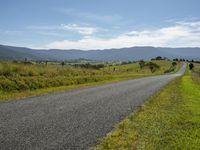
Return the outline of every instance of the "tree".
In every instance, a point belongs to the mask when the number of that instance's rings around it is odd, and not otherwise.
[[[176,62],[172,62],[172,65],[173,67],[177,65],[177,63]]]
[[[156,69],[159,69],[161,67],[155,63],[151,62],[147,63],[146,66],[148,66],[152,73],[156,71]]]
[[[124,61],[120,64],[123,65],[128,64],[128,62]]]
[[[139,63],[139,65],[141,69],[145,66],[145,62],[142,60],[140,60]]]
[[[160,56],[158,56],[154,59],[158,60],[162,60],[162,57]]]
[[[178,58],[174,58],[176,59],[173,59],[173,61],[178,61]]]
[[[61,62],[62,68],[65,64],[65,62]]]
[[[189,69],[191,70],[195,67],[194,66],[191,62],[189,65]]]

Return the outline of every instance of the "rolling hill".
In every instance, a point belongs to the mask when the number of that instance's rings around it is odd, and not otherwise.
[[[22,47],[16,47],[12,46],[0,45],[0,59],[9,60],[13,60],[24,59],[26,58],[30,60],[50,60],[54,61],[55,60],[60,61],[64,60],[77,59],[81,58],[94,60],[109,61],[121,61],[138,60],[142,59],[147,60],[157,56],[160,56],[170,58],[176,58],[195,59],[199,60],[200,58],[200,48],[175,48],[153,47],[137,47],[123,48],[117,49],[95,50],[91,50],[87,51],[79,50],[67,50],[51,49],[47,50],[43,49],[38,50]]]

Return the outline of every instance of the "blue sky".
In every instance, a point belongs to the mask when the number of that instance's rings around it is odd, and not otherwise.
[[[86,50],[91,49],[97,49],[116,48],[136,46],[151,46],[174,47],[200,47],[200,13],[199,8],[200,4],[200,0],[118,0],[0,0],[0,16],[1,20],[0,25],[0,44],[31,47],[32,48],[44,48],[48,49],[52,48],[69,49],[82,49]]]

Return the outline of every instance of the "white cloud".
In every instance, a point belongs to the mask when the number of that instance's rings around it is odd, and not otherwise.
[[[31,25],[33,26],[28,26],[27,29],[36,30],[40,30],[47,31],[58,30],[62,28],[59,26],[51,26],[51,25],[49,26],[45,25],[47,26],[43,26]]]
[[[16,35],[21,35],[22,33],[22,31],[16,30],[0,30],[0,34],[5,35],[13,35],[11,36]]]
[[[98,22],[103,22],[104,24],[106,23],[110,24],[123,22],[122,21],[122,16],[121,16],[117,14],[106,15],[100,14],[96,14],[92,12],[82,12],[84,11],[80,12],[80,11],[73,8],[51,8],[54,10],[67,15],[70,16],[76,17],[80,19],[88,20]]]
[[[50,43],[45,47],[49,48],[70,49],[82,49],[86,50],[93,49],[97,49],[118,48],[136,46],[146,46],[167,47],[200,47],[200,22],[196,21],[197,22],[178,22],[176,23],[172,26],[167,27],[159,28],[155,30],[132,31],[120,35],[114,38],[107,39],[95,37],[89,37],[74,41],[70,40],[56,41]],[[93,31],[83,29],[82,33],[83,32],[88,33],[92,33]],[[74,28],[79,28],[75,26]]]
[[[122,21],[122,17],[118,15],[115,14],[111,15],[99,15],[92,13],[84,12],[80,12],[82,13],[76,13],[77,16],[80,17],[95,21],[107,23],[112,23],[113,25],[113,22],[118,22]]]
[[[76,32],[82,35],[91,35],[97,32],[99,30],[95,27],[92,27],[88,25],[84,25],[72,24],[62,24],[60,25],[59,25],[55,26],[57,25],[51,26],[52,25],[46,26],[29,26],[26,28],[37,31],[39,33],[43,33],[47,31],[49,32],[46,34],[50,34],[51,33],[55,35],[56,32],[61,31],[71,31]],[[57,34],[59,34],[58,32]]]
[[[74,31],[79,33],[83,35],[91,35],[95,33],[96,31],[97,33],[97,29],[93,27],[83,26],[82,26],[75,24],[69,24],[65,25],[62,25],[63,29],[68,30]]]
[[[196,21],[188,22],[184,21],[180,21],[178,22],[177,23],[177,24],[187,26],[195,27],[199,27],[200,25],[200,21]]]

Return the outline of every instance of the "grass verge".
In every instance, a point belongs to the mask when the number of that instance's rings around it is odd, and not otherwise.
[[[124,80],[128,80],[145,77],[149,76],[153,76],[148,74],[147,75],[141,74],[129,74],[127,75],[123,75],[113,76],[113,77],[109,79],[96,82],[92,82],[80,84],[66,86],[52,87],[41,89],[33,90],[29,90],[18,92],[20,91],[6,92],[0,91],[0,102],[14,100],[20,99],[33,96],[38,96],[53,93],[60,92],[77,89],[84,88],[88,87],[101,85],[110,83],[114,83],[119,82]]]
[[[4,101],[13,100],[19,99],[31,96],[37,96],[55,92],[59,92],[87,87],[92,86],[100,85],[108,83],[116,82],[148,76],[159,75],[163,74],[167,69],[171,67],[172,63],[171,61],[152,61],[160,66],[155,72],[151,72],[147,65],[141,69],[137,63],[114,66],[108,66],[99,70],[93,69],[89,69],[79,68],[68,66],[63,67],[59,66],[34,64],[32,65],[11,63],[12,62],[4,62],[0,63],[0,101]],[[172,73],[176,71],[181,67],[179,62]]]
[[[124,80],[139,78],[147,76],[159,75],[163,74],[167,69],[171,67],[172,62],[168,61],[152,61],[160,66],[153,74],[147,66],[141,69],[137,63],[131,64],[114,66],[110,66],[103,68],[99,70],[91,69],[76,68],[68,66],[64,67],[55,66],[51,65],[47,66],[48,65],[35,65],[17,64],[9,62],[4,62],[0,63],[0,101],[6,101],[15,99],[19,99],[31,96],[35,96],[42,95],[55,92],[59,92],[87,87],[91,86],[100,85],[108,83],[117,82]],[[180,62],[171,73],[175,72],[181,67]]]
[[[166,149],[180,149],[182,150],[187,149],[195,150],[200,149],[200,85],[194,82],[191,78],[191,74],[186,74],[186,75],[173,81],[168,85],[162,91],[155,95],[139,110],[135,113],[132,114],[120,123],[118,124],[116,128],[103,139],[101,141],[99,145],[93,149],[99,150],[116,149],[114,150],[136,149],[143,150]]]

